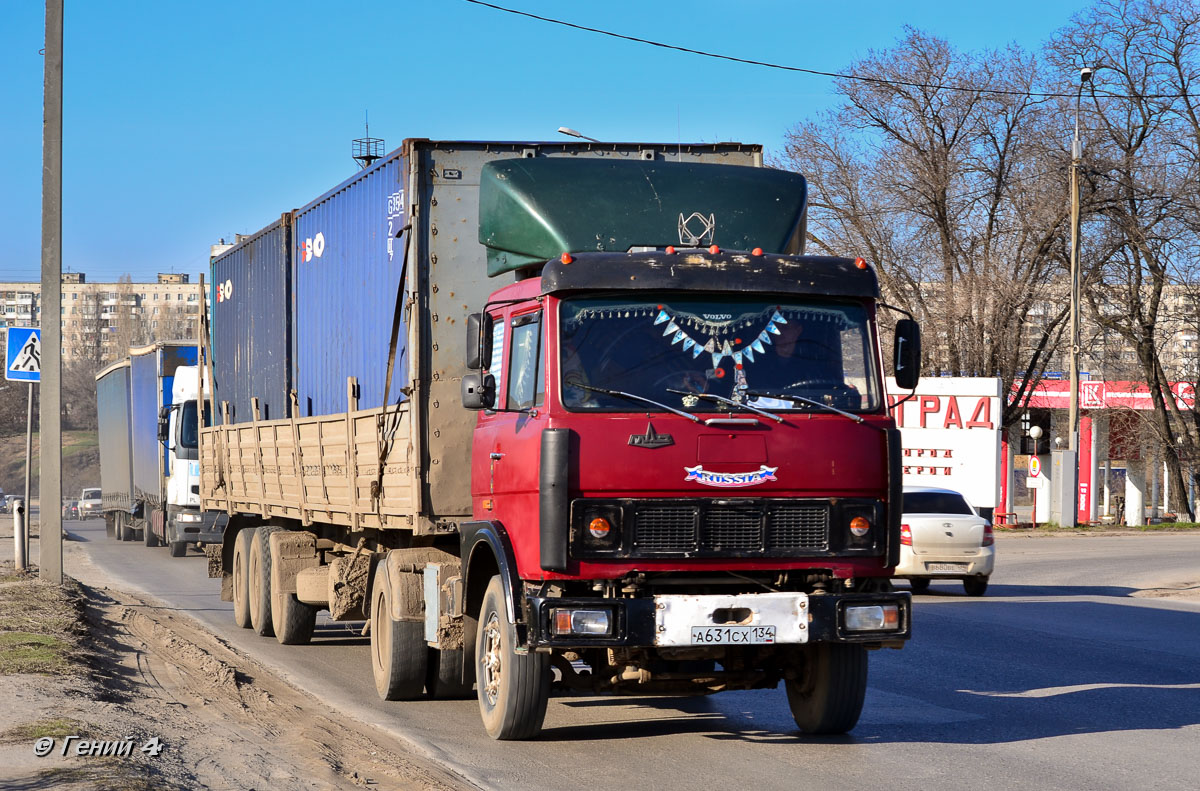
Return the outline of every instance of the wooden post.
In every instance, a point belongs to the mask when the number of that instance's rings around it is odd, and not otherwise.
[[[297,416],[299,409],[297,392],[293,389],[290,393],[291,408],[290,413],[290,421],[293,443],[293,456],[294,474],[298,485],[299,503],[301,514],[301,521],[304,526],[309,526],[311,522],[311,514],[307,506],[299,432],[297,421]]]
[[[357,453],[355,445],[354,412],[358,411],[358,381],[356,377],[347,377],[347,386],[346,441],[347,445],[347,501],[352,529],[358,530],[360,526],[360,518],[358,506],[357,479]]]
[[[254,444],[256,471],[258,480],[259,502],[259,508],[260,514],[264,519],[268,517],[268,509],[266,501],[265,480],[265,472],[262,460],[262,454],[259,423],[260,419],[260,406],[258,397],[252,397],[251,401],[252,407],[252,428],[254,435]]]

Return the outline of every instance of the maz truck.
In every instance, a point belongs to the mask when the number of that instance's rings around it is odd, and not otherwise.
[[[807,734],[842,733],[855,726],[862,708],[871,649],[902,647],[911,634],[911,595],[890,585],[900,546],[901,442],[886,405],[877,311],[882,306],[875,270],[861,258],[804,255],[807,184],[799,174],[763,167],[761,147],[749,145],[444,142],[415,140],[212,260],[211,427],[200,428],[201,506],[228,514],[223,546],[210,550],[210,574],[220,575],[237,623],[287,644],[310,642],[318,610],[336,620],[365,621],[376,689],[386,701],[476,693],[485,729],[495,739],[524,739],[540,732],[552,687],[629,694],[696,694],[784,686],[797,726]],[[893,363],[900,387],[915,387],[920,356],[916,324],[898,320]]]

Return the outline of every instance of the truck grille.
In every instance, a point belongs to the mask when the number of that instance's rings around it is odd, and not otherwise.
[[[829,505],[821,502],[783,504],[779,503],[714,501],[689,504],[642,503],[636,506],[633,521],[633,549],[635,554],[646,553],[748,555],[824,551],[828,549]]]

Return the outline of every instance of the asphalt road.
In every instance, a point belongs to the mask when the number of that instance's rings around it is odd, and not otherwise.
[[[424,750],[482,788],[591,789],[931,789],[1197,789],[1200,777],[1200,599],[1141,598],[1130,595],[1143,588],[1200,580],[1200,534],[1146,534],[1126,537],[1000,538],[998,568],[985,598],[966,598],[958,583],[937,584],[916,599],[913,640],[904,650],[873,653],[870,687],[860,725],[847,737],[810,739],[796,733],[782,690],[726,693],[703,698],[553,697],[542,737],[529,743],[496,743],[485,737],[475,700],[385,703],[376,699],[365,640],[341,625],[325,624],[311,646],[287,647],[233,626],[230,604],[220,601],[217,581],[205,577],[205,559],[193,550],[185,559],[171,559],[165,550],[107,540],[100,521],[69,522],[67,573],[86,579],[96,569],[199,619],[233,644],[320,697]]]

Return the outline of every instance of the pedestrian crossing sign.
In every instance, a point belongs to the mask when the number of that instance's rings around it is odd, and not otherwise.
[[[5,378],[10,381],[30,382],[35,383],[40,382],[40,360],[41,354],[40,329],[9,327],[7,333]]]

